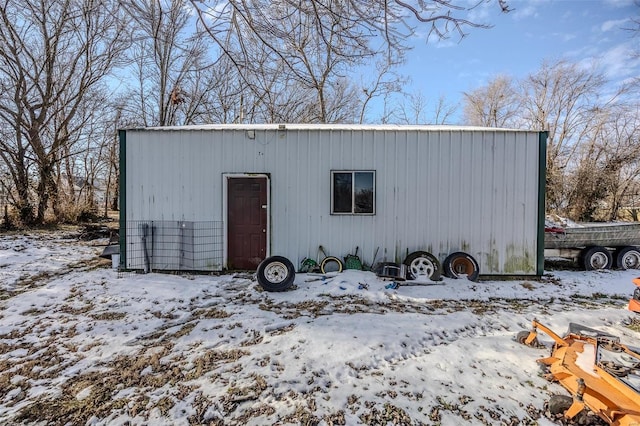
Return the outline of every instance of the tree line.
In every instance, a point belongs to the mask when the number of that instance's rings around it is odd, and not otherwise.
[[[490,24],[470,20],[470,10],[487,5],[480,0],[470,8],[467,1],[415,0],[306,0],[0,0],[0,190],[15,221],[25,225],[81,220],[104,215],[118,208],[118,128],[137,126],[161,126],[212,123],[368,123],[449,124],[461,108],[464,124],[549,130],[547,183],[548,209],[575,219],[611,219],[637,190],[638,102],[629,86],[617,88],[614,94],[604,76],[568,62],[547,63],[521,82],[500,75],[485,86],[465,94],[461,105],[452,104],[442,97],[432,102],[419,93],[405,93],[408,80],[397,72],[411,47],[406,43],[416,31],[427,32],[430,38],[463,37],[472,27],[490,31]],[[490,5],[496,14],[510,12],[508,1],[494,0]]]

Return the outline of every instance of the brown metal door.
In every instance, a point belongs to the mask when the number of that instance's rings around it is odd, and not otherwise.
[[[261,261],[266,257],[267,239],[267,178],[229,178],[228,183],[228,269],[255,270]]]

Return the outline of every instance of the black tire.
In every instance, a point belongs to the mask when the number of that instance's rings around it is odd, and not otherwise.
[[[518,332],[516,336],[516,341],[521,344],[526,345],[526,341],[529,336],[531,332],[526,330],[525,330]],[[538,345],[538,343],[537,338],[532,339],[534,340],[527,346],[535,347],[539,346]]]
[[[323,259],[320,265],[321,272],[324,274],[331,272],[342,272],[344,268],[344,264],[339,258],[332,256],[328,256]]]
[[[627,246],[629,247],[623,247],[616,250],[616,267],[623,270],[634,269],[640,269],[640,249],[637,247]]]
[[[612,255],[606,248],[599,246],[586,247],[581,254],[581,263],[586,271],[595,270],[610,269],[613,262]]]
[[[563,395],[554,395],[549,399],[548,406],[548,410],[550,414],[554,415],[563,414],[570,408],[573,403],[573,399],[571,396]]]
[[[280,256],[272,256],[263,260],[259,265],[257,271],[257,278],[258,282],[265,291],[278,292],[286,290],[292,286],[295,278],[295,270],[293,265],[287,258]]]
[[[531,332],[524,330],[519,332],[518,332],[516,336],[516,341],[521,344],[525,344],[525,342]]]
[[[406,271],[407,279],[411,280],[415,280],[422,276],[427,278],[433,281],[437,281],[441,279],[441,267],[440,263],[436,257],[430,253],[425,251],[417,251],[408,255],[403,263],[407,266]]]
[[[469,254],[462,252],[455,252],[448,255],[443,264],[444,273],[446,277],[457,279],[466,274],[468,280],[473,281],[477,281],[480,270],[479,265],[475,259]]]
[[[563,418],[565,413],[572,405],[574,401],[572,396],[564,395],[553,395],[546,404],[548,413],[552,416],[550,417],[555,420],[559,418]],[[567,423],[563,422],[562,424],[571,424],[582,425],[601,424],[598,418],[594,419],[589,413],[587,409],[584,409],[579,412],[570,420],[564,419]]]

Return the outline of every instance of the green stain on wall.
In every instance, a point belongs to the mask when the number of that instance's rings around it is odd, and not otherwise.
[[[495,273],[499,271],[499,261],[500,257],[496,245],[495,240],[492,240],[491,243],[489,252],[486,255],[486,260],[485,264],[488,266],[490,273]]]
[[[504,273],[510,274],[533,273],[536,271],[536,257],[531,255],[531,251],[525,248],[517,248],[512,245],[508,245],[506,252],[506,260],[503,267]]]

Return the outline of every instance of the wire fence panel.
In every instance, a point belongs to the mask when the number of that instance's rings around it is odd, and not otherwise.
[[[123,268],[131,270],[142,270],[147,273],[154,270],[173,271],[221,271],[223,263],[223,222],[213,221],[126,221],[126,253]]]

